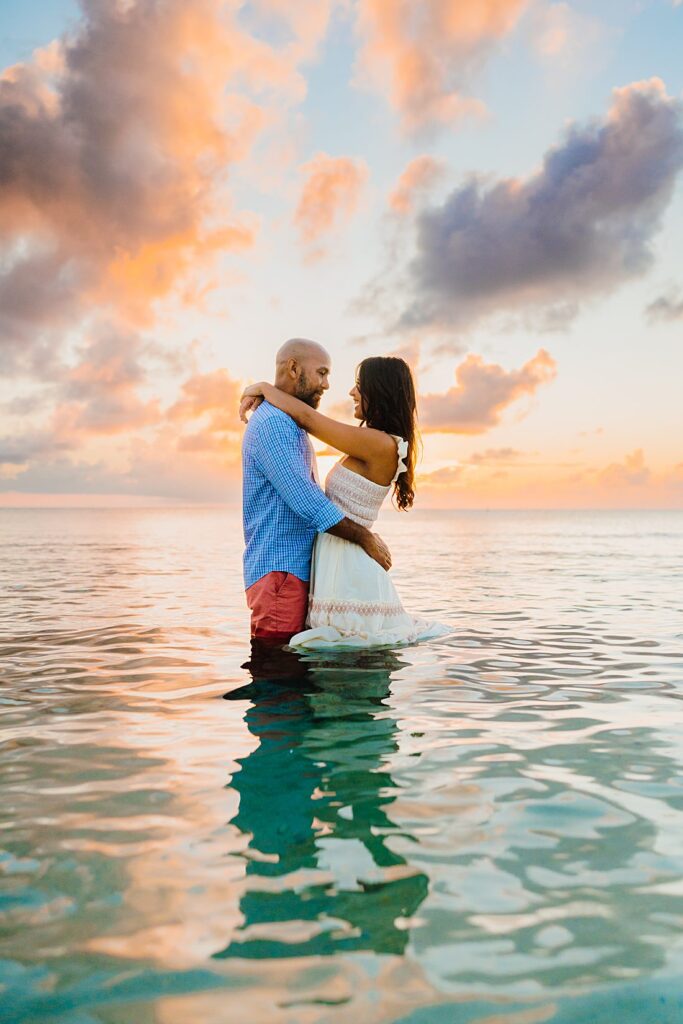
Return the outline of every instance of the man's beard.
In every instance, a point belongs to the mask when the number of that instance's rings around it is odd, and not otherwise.
[[[322,396],[322,391],[316,388],[312,388],[310,383],[302,373],[297,382],[296,392],[295,396],[313,409],[317,409]]]

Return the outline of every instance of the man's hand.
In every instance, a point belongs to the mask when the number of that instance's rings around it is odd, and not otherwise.
[[[368,537],[363,546],[366,553],[378,563],[385,571],[389,571],[392,565],[391,553],[385,543],[379,535],[369,532]]]
[[[329,528],[326,532],[358,545],[386,571],[391,568],[392,562],[389,550],[381,538],[353,520],[346,517],[335,525]]]
[[[240,419],[246,424],[248,421],[247,414],[252,412],[264,401],[262,396],[244,395],[241,400],[239,412]]]

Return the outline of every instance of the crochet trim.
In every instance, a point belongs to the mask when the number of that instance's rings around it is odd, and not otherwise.
[[[378,603],[326,600],[310,598],[309,603],[309,612],[314,613],[341,614],[350,613],[362,615],[372,615],[381,614],[387,616],[404,615],[404,610],[401,604]]]

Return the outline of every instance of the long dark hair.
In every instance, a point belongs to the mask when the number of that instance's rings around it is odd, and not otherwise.
[[[394,486],[394,497],[399,510],[407,510],[413,505],[415,491],[414,486],[415,468],[419,439],[417,424],[416,391],[410,367],[401,357],[368,357],[360,363],[357,370],[357,382],[361,397],[363,421],[366,425],[401,437],[408,442],[407,469],[400,474]]]

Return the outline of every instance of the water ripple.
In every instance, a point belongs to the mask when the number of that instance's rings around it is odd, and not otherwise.
[[[221,1024],[238,1014],[254,1022],[402,1021],[406,1024],[482,1021],[624,1024],[683,1020],[680,983],[683,924],[683,767],[679,717],[683,674],[682,594],[671,582],[683,555],[683,517],[679,514],[495,514],[387,520],[382,527],[396,554],[396,581],[408,605],[454,624],[445,641],[396,651],[296,657],[250,650],[239,573],[239,528],[227,513],[211,509],[119,512],[0,512],[0,721],[0,911],[0,1021],[11,1022]]]

